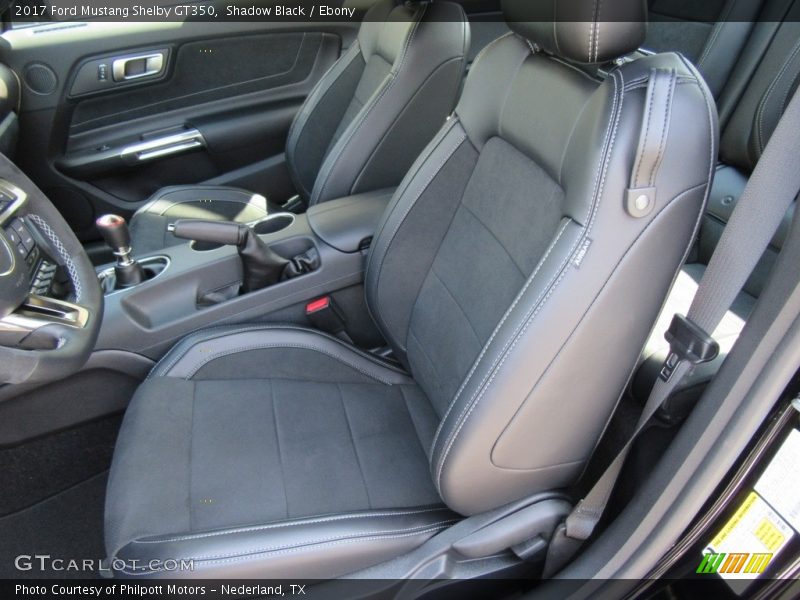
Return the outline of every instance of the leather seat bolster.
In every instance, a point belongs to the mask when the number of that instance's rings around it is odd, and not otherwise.
[[[113,567],[116,574],[163,577],[212,577],[219,576],[243,578],[333,578],[363,567],[378,563],[416,548],[427,539],[459,520],[458,515],[443,507],[422,507],[402,510],[374,510],[355,513],[323,516],[187,534],[164,535],[133,540],[117,553]],[[173,561],[184,568],[175,571]]]
[[[258,324],[241,326],[224,326],[201,331],[186,338],[165,355],[153,369],[148,378],[163,376],[191,379],[204,367],[217,359],[256,349],[283,348],[298,348],[318,352],[371,379],[387,385],[413,385],[413,380],[401,370],[389,363],[346,344],[337,338],[315,330],[289,325]]]

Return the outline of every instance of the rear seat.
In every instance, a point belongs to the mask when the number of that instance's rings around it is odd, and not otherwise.
[[[800,79],[800,16],[800,0],[794,0],[782,23],[775,25],[768,45],[723,131],[720,144],[720,160],[697,242],[692,254],[678,277],[641,358],[642,362],[632,381],[631,391],[636,399],[645,402],[665,358],[668,346],[662,335],[675,313],[686,314],[700,279],[736,203],[750,175]],[[742,329],[752,308],[763,288],[785,238],[794,210],[794,205],[787,214],[783,224],[732,307],[713,335],[720,345],[720,356],[714,361],[699,366],[692,375],[684,380],[668,403],[663,415],[669,418],[680,419],[699,397],[705,385],[717,371]],[[750,52],[749,42],[743,53]],[[755,43],[762,44],[760,37]]]
[[[719,98],[736,65],[740,55],[751,33],[761,8],[762,0],[708,0],[687,2],[680,0],[649,0],[648,33],[642,49],[653,52],[678,51],[695,64],[705,79],[715,98]]]

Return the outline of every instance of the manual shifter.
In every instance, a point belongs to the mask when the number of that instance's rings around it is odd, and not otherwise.
[[[179,238],[203,242],[236,246],[242,262],[243,273],[242,292],[247,293],[258,290],[283,280],[309,272],[318,267],[318,255],[297,257],[291,260],[282,257],[273,250],[246,224],[233,222],[183,219],[167,226],[168,230]]]
[[[96,220],[96,225],[106,243],[111,249],[116,258],[116,263],[114,268],[115,276],[115,289],[128,288],[139,284],[146,278],[141,266],[131,255],[131,239],[127,224],[123,217],[112,214],[106,214]]]

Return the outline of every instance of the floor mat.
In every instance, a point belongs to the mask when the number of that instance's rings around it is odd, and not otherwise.
[[[29,441],[18,446],[0,449],[0,471],[2,478],[0,489],[0,518],[23,510],[108,470],[110,466],[116,438],[121,423],[121,415],[115,415]]]
[[[104,472],[65,490],[28,508],[7,516],[0,518],[0,578],[89,578],[98,576],[96,572],[69,569],[68,561],[74,558],[79,566],[84,559],[90,559],[95,566],[104,555],[103,532],[103,518],[105,491],[108,473]],[[49,555],[51,559],[43,559],[45,569],[41,568],[42,559],[35,559],[35,555]],[[19,570],[15,565],[15,561],[23,567],[31,566],[29,570]],[[21,555],[30,555],[30,559],[16,559]],[[52,559],[63,559],[63,563],[54,563]]]

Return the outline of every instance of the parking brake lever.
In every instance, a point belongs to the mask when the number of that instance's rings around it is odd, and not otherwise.
[[[182,219],[168,225],[167,229],[177,237],[194,241],[236,246],[243,265],[243,275],[242,292],[247,293],[258,290],[276,283],[284,278],[284,272],[291,262],[274,252],[247,224],[224,221],[215,221]]]

